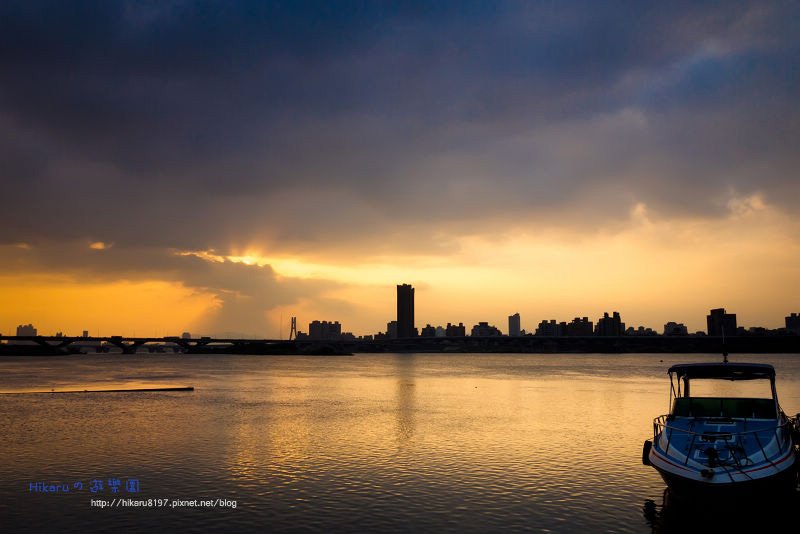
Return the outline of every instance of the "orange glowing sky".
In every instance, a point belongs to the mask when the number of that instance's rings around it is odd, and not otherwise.
[[[265,311],[242,294],[225,303],[220,297],[221,288],[190,286],[172,273],[118,280],[113,274],[72,271],[58,275],[43,267],[40,272],[10,273],[0,277],[0,322],[3,332],[12,332],[16,324],[32,321],[44,332],[63,331],[74,335],[87,328],[92,334],[175,335],[181,332],[214,333],[215,324],[247,336],[274,337],[287,334],[289,317],[297,315],[302,331],[312,319],[340,320],[346,330],[360,334],[384,331],[386,322],[394,318],[395,283],[409,282],[416,286],[416,314],[418,326],[487,320],[506,330],[506,316],[520,311],[523,327],[532,332],[541,319],[587,316],[594,321],[605,311],[619,310],[629,325],[659,328],[667,321],[684,322],[692,330],[703,330],[709,307],[724,306],[738,314],[740,325],[778,327],[798,300],[798,287],[786,282],[800,277],[800,247],[795,238],[799,224],[758,201],[717,221],[670,222],[650,220],[643,205],[632,211],[627,225],[606,233],[533,235],[508,235],[491,239],[481,236],[455,238],[455,251],[446,255],[387,255],[346,260],[334,256],[268,255],[256,249],[227,255],[171,252],[178,258],[188,257],[225,269],[232,266],[252,272],[250,276],[268,278],[287,285],[318,284],[314,289],[289,296],[290,301]],[[222,305],[255,313],[248,317],[219,318]],[[6,247],[5,253],[23,257],[36,253],[32,247]],[[94,254],[111,254],[114,248],[85,245]],[[86,251],[63,249],[61,253],[80,255]],[[208,273],[208,282],[221,275]]]

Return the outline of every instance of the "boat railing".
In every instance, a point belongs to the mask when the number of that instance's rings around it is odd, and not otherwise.
[[[698,437],[706,441],[715,441],[719,440],[725,442],[729,450],[733,449],[731,442],[736,438],[752,434],[766,462],[772,463],[765,450],[759,435],[769,431],[773,432],[778,443],[791,444],[790,435],[795,426],[791,419],[784,418],[784,422],[777,424],[773,427],[764,427],[747,430],[728,430],[717,432],[700,432],[670,425],[669,422],[673,420],[674,416],[670,414],[664,414],[655,418],[653,422],[653,443],[657,444],[659,435],[666,436],[666,446],[663,454],[668,454],[674,434],[691,436],[689,451],[693,448]],[[705,417],[700,419],[712,422],[716,420],[720,421],[733,419],[724,417]],[[784,429],[783,438],[780,433],[780,429]],[[688,463],[689,457],[687,453],[685,463]]]

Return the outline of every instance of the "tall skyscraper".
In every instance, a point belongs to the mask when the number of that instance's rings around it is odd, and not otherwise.
[[[397,338],[415,337],[416,331],[414,324],[414,288],[408,284],[397,285]]]
[[[517,337],[521,335],[520,314],[516,313],[508,317],[508,321],[509,327],[508,326],[509,333],[508,335],[512,337]]]

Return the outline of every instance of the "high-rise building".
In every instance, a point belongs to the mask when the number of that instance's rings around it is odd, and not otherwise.
[[[686,326],[682,323],[671,322],[664,324],[664,336],[688,336],[688,330]]]
[[[436,328],[429,324],[426,325],[426,326],[422,328],[420,333],[420,337],[429,337],[431,338],[436,337]]]
[[[596,334],[599,336],[621,336],[625,334],[625,324],[621,320],[620,314],[616,310],[611,318],[607,312],[605,312],[603,317],[598,320],[596,328]]]
[[[501,336],[502,332],[494,326],[487,323],[489,322],[479,322],[478,324],[473,326],[471,332],[471,337],[478,337]]]
[[[786,330],[793,333],[800,334],[800,314],[796,313],[791,313],[790,315],[785,317],[785,322]]]
[[[417,334],[414,324],[414,288],[408,284],[397,285],[397,338],[406,338],[413,337]]]
[[[520,313],[516,313],[508,317],[509,331],[509,336],[513,337],[517,337],[521,335],[520,318]]]
[[[397,335],[398,329],[398,325],[397,321],[391,321],[387,323],[387,329],[386,334],[389,339],[395,339],[399,336]]]
[[[461,321],[458,325],[447,323],[446,327],[445,332],[446,337],[466,337],[466,328]]]
[[[309,323],[309,332],[308,337],[311,339],[338,339],[342,337],[341,324],[337,321],[332,321],[334,322],[316,320]]]
[[[539,324],[534,335],[539,336],[554,337],[563,336],[565,330],[566,324],[562,322],[560,324],[554,319],[548,320],[542,320]]]
[[[593,336],[593,323],[586,317],[580,318],[576,317],[570,322],[565,325],[562,335],[569,336]]]
[[[716,309],[712,309],[707,317],[708,336],[733,336],[737,335],[737,323],[736,314],[730,314],[726,313],[724,308],[720,308]]]

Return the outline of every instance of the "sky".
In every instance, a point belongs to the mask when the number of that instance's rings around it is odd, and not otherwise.
[[[287,337],[289,318],[296,315],[301,331],[313,320],[336,320],[356,335],[381,332],[395,316],[396,284],[409,283],[416,287],[416,326],[489,321],[507,332],[507,316],[518,311],[528,332],[544,319],[567,320],[619,310],[626,324],[662,330],[666,321],[683,322],[692,331],[703,330],[709,308],[724,307],[745,326],[782,327],[787,314],[800,311],[800,105],[800,5],[795,2],[359,2],[9,1],[0,3],[0,332],[13,334],[17,324],[33,322],[42,334],[177,335],[182,332],[264,338]]]

